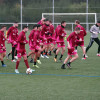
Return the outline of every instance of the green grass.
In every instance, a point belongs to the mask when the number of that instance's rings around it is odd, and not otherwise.
[[[64,70],[60,69],[62,63],[58,62],[59,63],[56,63],[53,61],[54,53],[51,57],[50,55],[50,59],[41,59],[42,65],[38,65],[40,66],[40,69],[35,69],[36,71],[32,73],[35,75],[28,75],[22,74],[18,75],[14,74],[0,74],[0,100],[100,100],[100,77],[91,77],[73,76],[76,75],[97,76],[100,76],[100,58],[96,56],[96,55],[98,47],[95,42],[94,44],[90,49],[88,53],[89,58],[88,58],[85,60],[81,60],[82,56],[82,52],[80,48],[81,47],[78,47],[78,51],[79,57],[76,61],[72,63],[72,68],[71,70],[67,68],[68,69]],[[0,68],[0,73],[14,73],[15,66],[16,64],[11,62],[11,60],[6,60],[6,57],[5,60],[4,58],[6,65],[7,63],[7,68]],[[22,60],[20,63],[19,68],[20,73],[25,73],[26,69],[23,59]],[[85,38],[85,46],[87,46],[89,42],[90,38],[90,34],[88,34]],[[7,53],[11,48],[10,44],[6,44],[7,49]],[[63,60],[66,58],[67,54],[67,48],[66,51],[64,55]],[[56,75],[74,75],[72,76],[54,76]],[[29,52],[28,45],[26,46],[27,52],[28,53]],[[33,70],[32,66],[33,65],[29,63],[30,66]],[[47,74],[56,74],[54,75],[45,75]],[[37,75],[39,74],[45,74],[43,75]],[[30,59],[31,58],[27,59],[30,60]],[[58,58],[60,55],[59,53],[59,55]]]

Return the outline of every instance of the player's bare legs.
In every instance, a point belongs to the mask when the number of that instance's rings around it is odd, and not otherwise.
[[[83,59],[86,59],[85,55],[86,55],[85,49],[84,46],[81,46],[81,48],[83,52]]]

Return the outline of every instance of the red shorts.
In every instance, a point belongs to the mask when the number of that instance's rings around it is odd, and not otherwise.
[[[5,53],[6,52],[6,48],[4,49],[0,49],[0,53]]]
[[[31,50],[35,50],[35,48],[31,46],[28,48]]]
[[[80,42],[78,42],[77,41],[76,46],[84,46],[84,41]]]
[[[37,53],[40,48],[41,47],[37,46],[35,48],[35,53]]]
[[[57,41],[53,41],[52,45],[53,43],[55,46],[56,42]]]
[[[65,47],[65,43],[63,42],[57,42],[57,47]]]
[[[77,50],[76,50],[73,48],[69,49],[68,50],[68,55],[76,55],[77,54]]]
[[[20,58],[23,56],[27,56],[26,51],[27,50],[22,50],[24,51],[17,51],[17,57]]]

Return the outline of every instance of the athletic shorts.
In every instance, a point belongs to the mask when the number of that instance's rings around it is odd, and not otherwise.
[[[52,43],[52,39],[47,39],[44,44],[47,45]]]
[[[37,46],[35,48],[35,53],[37,53],[40,48],[41,47]]]
[[[84,41],[80,42],[78,42],[77,41],[76,46],[84,46]]]
[[[28,48],[31,50],[35,50],[35,48],[31,46]]]
[[[57,41],[53,41],[52,45],[53,43],[55,46],[56,42]]]
[[[5,53],[6,52],[6,48],[4,49],[0,49],[0,53]]]
[[[69,49],[68,50],[68,55],[76,55],[77,54],[77,50],[76,50],[73,48]]]
[[[57,42],[57,47],[65,47],[65,43],[63,42]]]
[[[24,51],[17,51],[17,57],[20,58],[23,56],[27,56],[26,51],[27,50],[22,50]]]

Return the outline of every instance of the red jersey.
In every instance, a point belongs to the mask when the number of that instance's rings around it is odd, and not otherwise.
[[[34,41],[33,43],[34,39],[35,38],[33,38],[35,30],[34,29],[30,32],[29,39],[29,46],[35,47],[34,46]]]
[[[57,36],[57,42],[64,42],[64,37],[66,37],[66,33],[64,28],[60,25],[59,24],[55,30],[55,32]]]
[[[28,40],[26,40],[26,36],[24,31],[20,32],[20,33],[17,40],[18,43],[17,48],[18,51],[22,51],[25,50],[25,44],[29,43],[28,42]]]
[[[42,30],[41,35],[47,39],[51,39],[52,37],[52,35],[51,30],[49,25],[44,24],[42,28]]]
[[[43,22],[42,24],[41,20],[36,24],[41,24],[39,25],[43,26]]]
[[[79,25],[78,24],[75,28],[75,30],[78,26],[81,30],[79,35],[78,33],[79,37],[80,38],[84,41],[84,36],[88,35],[87,34],[83,26]]]
[[[15,27],[13,26],[9,28],[7,33],[7,37],[10,41],[12,43],[15,41],[17,41],[18,35],[18,29]]]
[[[6,39],[4,35],[4,32],[0,30],[0,49],[5,48],[5,41]]]
[[[67,38],[67,42],[69,42],[69,43],[71,47],[71,48],[76,46],[77,38],[78,38],[78,34],[77,34],[74,32],[72,32]]]

